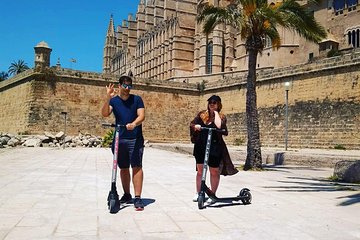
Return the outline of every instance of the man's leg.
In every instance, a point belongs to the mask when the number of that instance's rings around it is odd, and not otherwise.
[[[143,172],[142,167],[134,167],[132,170],[133,176],[132,176],[134,188],[135,195],[134,204],[135,210],[140,211],[142,211],[144,208],[144,204],[141,198],[142,189],[143,183]]]
[[[135,197],[137,196],[141,196],[143,183],[143,172],[142,167],[135,167],[133,168],[132,169],[133,181]]]
[[[120,176],[121,180],[124,193],[126,193],[130,194],[130,182],[131,180],[130,175],[129,168],[123,168],[125,169],[120,169]]]

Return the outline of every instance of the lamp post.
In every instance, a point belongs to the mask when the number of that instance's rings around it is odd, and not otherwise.
[[[64,133],[63,148],[64,150],[65,148],[65,142],[66,132],[67,118],[67,113],[68,112],[64,111],[60,113],[63,115],[64,115],[64,121],[65,123],[64,127],[65,125]]]
[[[284,83],[285,89],[285,151],[287,151],[288,145],[288,94],[290,86],[290,82],[286,82]]]

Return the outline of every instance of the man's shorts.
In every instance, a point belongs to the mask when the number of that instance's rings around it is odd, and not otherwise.
[[[139,138],[135,139],[120,139],[119,141],[118,156],[118,165],[120,169],[132,167],[132,168],[137,167],[142,167],[142,162],[144,146],[144,139],[142,138]],[[114,149],[115,141],[113,141],[112,147],[112,151],[114,154]]]

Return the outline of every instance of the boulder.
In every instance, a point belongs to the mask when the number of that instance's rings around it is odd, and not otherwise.
[[[0,143],[3,145],[7,145],[7,143],[10,139],[10,137],[6,135],[2,136],[0,138]]]
[[[10,139],[7,143],[8,146],[14,147],[21,144],[20,140],[15,137],[14,137]]]
[[[71,143],[73,140],[74,139],[70,136],[65,136],[64,142],[67,143]]]
[[[31,139],[27,139],[23,144],[23,146],[30,147],[40,147],[41,145],[41,141],[40,139],[30,138]]]
[[[39,139],[40,139],[42,143],[48,143],[52,142],[52,139],[49,137],[45,135],[41,135],[36,137]]]
[[[89,140],[85,139],[83,141],[82,139],[82,144],[86,146],[88,146],[90,142]]]
[[[63,139],[65,135],[64,132],[61,131],[59,132],[55,135],[55,137],[57,140],[62,139]]]
[[[44,132],[44,135],[47,137],[51,139],[55,139],[55,137],[52,133],[48,132]]]
[[[345,161],[340,161],[335,164],[334,171],[334,177],[335,177],[341,181],[351,183],[360,183],[360,160],[351,161],[343,160]]]

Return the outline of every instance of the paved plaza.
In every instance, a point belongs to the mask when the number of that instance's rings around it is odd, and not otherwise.
[[[334,173],[332,168],[312,168],[289,165],[267,167],[265,171],[241,171],[235,175],[221,178],[218,196],[236,196],[243,187],[250,188],[252,195],[252,204],[246,205],[239,203],[216,203],[200,211],[192,199],[195,192],[195,167],[193,157],[187,154],[176,153],[146,146],[144,158],[144,187],[142,196],[146,205],[145,210],[140,212],[135,211],[132,205],[123,206],[117,214],[110,214],[107,208],[107,196],[110,188],[112,155],[109,149],[91,148],[58,149],[50,148],[26,148],[0,149],[0,239],[69,239],[248,239],[270,240],[275,239],[347,240],[360,239],[360,187],[355,184],[337,184],[326,180]],[[118,191],[123,194],[119,182]]]

